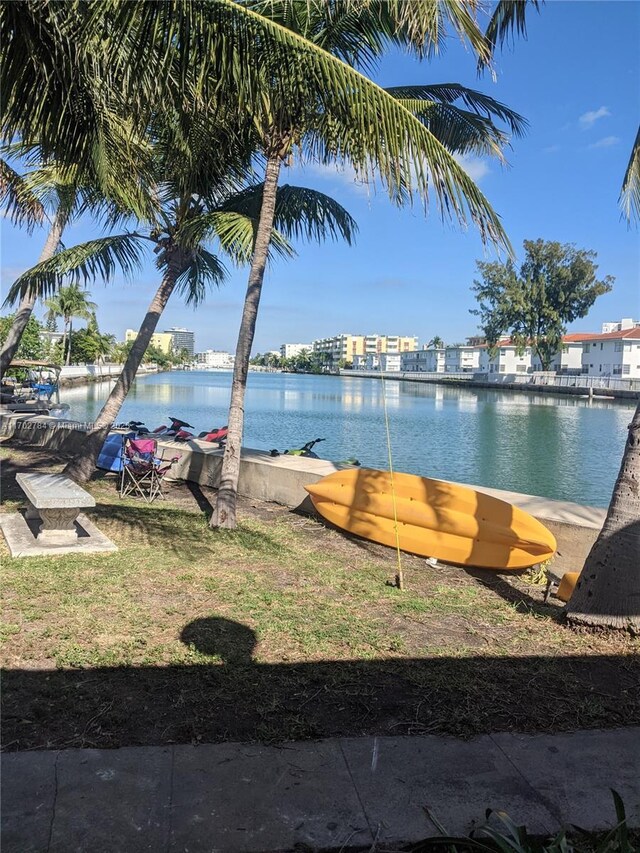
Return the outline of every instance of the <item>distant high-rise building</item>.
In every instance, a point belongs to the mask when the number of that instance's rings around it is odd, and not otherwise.
[[[195,333],[185,328],[173,327],[170,329],[165,331],[166,334],[170,334],[172,337],[174,351],[178,353],[183,350],[187,350],[190,356],[194,357],[195,351]]]

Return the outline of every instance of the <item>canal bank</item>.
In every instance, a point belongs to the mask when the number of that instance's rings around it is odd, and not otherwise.
[[[640,380],[628,380],[611,377],[602,378],[585,376],[571,376],[543,377],[534,375],[520,377],[515,374],[500,375],[490,380],[488,374],[466,373],[447,374],[412,372],[389,372],[354,370],[339,370],[340,377],[381,379],[408,382],[417,382],[448,386],[459,386],[533,393],[576,396],[591,399],[605,399],[636,400],[640,399]]]
[[[244,447],[241,454],[240,475],[238,490],[243,497],[281,504],[290,508],[312,511],[312,506],[304,486],[314,483],[345,466],[326,460],[284,455],[273,457],[268,452]],[[46,448],[55,452],[74,453],[82,447],[87,430],[85,425],[43,416],[0,414],[0,436],[20,444]],[[538,518],[600,530],[606,514],[605,509],[515,492],[461,483],[512,504]],[[188,442],[158,441],[158,447],[165,458],[179,457],[172,469],[172,477],[206,487],[217,488],[219,484],[223,453],[222,449],[197,439]]]
[[[122,371],[122,365],[105,364],[101,365],[92,364],[88,365],[71,365],[62,367],[59,379],[59,387],[64,388],[72,388],[116,379]],[[160,372],[156,365],[141,365],[138,370],[136,376],[138,377]]]

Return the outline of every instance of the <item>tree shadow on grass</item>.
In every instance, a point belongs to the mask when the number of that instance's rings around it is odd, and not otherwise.
[[[164,666],[127,666],[58,670],[6,670],[3,676],[3,732],[7,749],[90,747],[261,740],[274,742],[322,737],[435,733],[467,736],[494,731],[558,731],[600,727],[609,728],[640,723],[640,658],[627,655],[482,656],[323,661],[266,664],[253,660],[257,637],[249,626],[214,615],[199,618],[185,625],[180,635],[195,663]]]
[[[153,547],[154,542],[161,543],[163,549],[168,549],[183,558],[187,553],[197,558],[213,552],[221,545],[232,546],[247,553],[247,557],[253,560],[286,554],[291,550],[265,531],[241,526],[233,531],[211,530],[204,518],[195,516],[193,512],[157,504],[148,505],[141,501],[134,504],[98,504],[91,512],[91,516],[98,526],[113,527],[117,530],[109,529],[109,535],[120,538],[123,544],[143,543]]]
[[[551,602],[547,603],[538,601],[521,589],[511,584],[498,573],[480,569],[466,568],[466,573],[484,587],[499,596],[514,607],[518,613],[527,614],[532,613],[537,616],[559,623],[563,621],[563,608]],[[529,570],[517,573],[521,575]]]

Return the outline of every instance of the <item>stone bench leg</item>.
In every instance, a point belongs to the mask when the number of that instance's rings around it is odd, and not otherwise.
[[[27,507],[25,513],[25,518],[28,520],[40,520],[40,515],[38,511],[31,502],[27,502]]]
[[[64,545],[76,543],[78,538],[74,522],[79,513],[79,508],[56,508],[54,509],[43,509],[39,511],[42,521],[37,539],[40,544],[47,545]]]

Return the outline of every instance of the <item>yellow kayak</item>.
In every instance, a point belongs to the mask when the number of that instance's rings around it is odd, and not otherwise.
[[[544,525],[527,513],[508,503],[464,486],[404,473],[395,473],[393,478],[399,542],[402,550],[454,564],[500,570],[526,568],[550,558],[556,551],[556,539]],[[334,525],[358,536],[396,548],[396,537],[390,472],[359,468],[335,472],[316,483],[305,487],[319,513]]]

